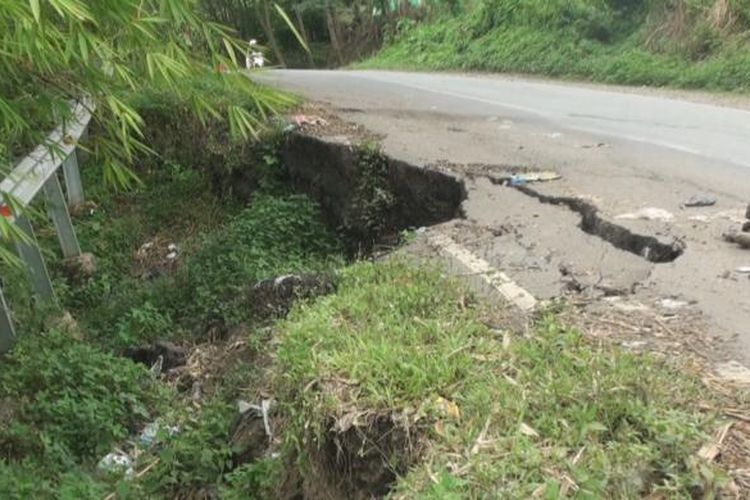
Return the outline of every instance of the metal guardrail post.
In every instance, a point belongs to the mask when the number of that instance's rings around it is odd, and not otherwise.
[[[64,161],[62,164],[69,206],[73,207],[84,203],[84,194],[81,180],[76,151],[74,150]]]
[[[33,229],[26,215],[20,215],[16,217],[16,224],[30,237],[30,243],[25,243],[16,241],[16,247],[19,255],[25,263],[31,279],[34,292],[44,301],[55,302],[55,296],[51,281],[38,243],[34,234]]]
[[[0,287],[0,354],[8,351],[15,341],[15,332],[10,311],[5,300],[1,285]]]
[[[72,257],[80,255],[81,251],[63,194],[61,186],[57,175],[53,174],[45,183],[43,188],[47,199],[47,204],[50,217],[54,224],[64,257]]]

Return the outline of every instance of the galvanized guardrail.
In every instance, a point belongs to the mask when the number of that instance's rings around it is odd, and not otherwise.
[[[54,303],[56,299],[49,275],[29,218],[23,213],[12,213],[3,196],[11,197],[13,201],[23,207],[28,207],[41,190],[46,198],[48,211],[56,231],[65,258],[79,256],[81,251],[67,207],[83,204],[84,196],[76,152],[77,144],[92,118],[86,102],[73,104],[72,116],[66,123],[56,128],[47,138],[45,144],[40,145],[18,163],[0,184],[0,213],[17,226],[28,236],[29,242],[13,242],[17,253],[26,266],[34,293],[40,300]],[[7,351],[14,344],[15,332],[12,316],[0,285],[0,353]],[[64,177],[66,201],[58,175],[61,165]]]

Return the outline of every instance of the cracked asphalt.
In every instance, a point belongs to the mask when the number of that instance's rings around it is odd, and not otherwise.
[[[257,78],[280,86],[327,105],[344,119],[361,125],[378,136],[386,154],[414,164],[453,172],[465,181],[469,197],[463,205],[465,219],[448,222],[438,228],[507,274],[540,299],[568,296],[594,297],[597,307],[646,308],[662,311],[665,318],[680,317],[703,332],[713,361],[737,360],[750,365],[750,277],[736,270],[750,264],[750,252],[721,240],[723,232],[740,229],[750,197],[750,112],[741,97],[728,104],[703,93],[676,97],[669,93],[534,81],[508,77],[359,71],[283,71],[260,72]],[[537,196],[581,198],[596,207],[603,220],[638,237],[652,237],[665,245],[678,245],[685,251],[672,262],[652,263],[624,243],[612,244],[617,238],[581,229],[582,215],[562,204],[541,203]],[[527,185],[536,196],[496,184],[491,179],[522,171],[556,171],[560,180]],[[685,209],[684,201],[700,192],[716,196],[716,206]],[[646,208],[660,208],[668,216],[657,221],[621,217]]]

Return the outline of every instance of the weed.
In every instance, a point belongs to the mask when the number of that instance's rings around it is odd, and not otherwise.
[[[389,189],[388,182],[389,167],[387,158],[374,146],[365,146],[359,149],[357,159],[359,172],[358,181],[351,214],[349,220],[345,222],[345,232],[351,235],[355,241],[371,244],[375,242],[391,224],[391,212],[396,203],[396,199]]]
[[[182,272],[177,277],[177,291],[172,307],[195,323],[207,325],[217,321],[223,324],[235,324],[247,318],[250,308],[242,301],[245,290],[260,280],[290,273],[328,270],[341,262],[335,257],[339,251],[339,244],[322,222],[317,206],[302,196],[271,197],[261,195],[256,198],[251,206],[236,216],[225,229],[205,240],[199,251],[191,258]]]
[[[41,456],[51,469],[55,470],[91,459],[109,451],[114,443],[125,438],[156,409],[158,401],[166,395],[149,376],[143,367],[128,360],[105,353],[95,347],[78,341],[63,333],[54,330],[44,334],[24,336],[0,366],[0,398],[6,401],[14,401],[12,425],[0,428],[0,455],[14,461],[34,456]]]
[[[280,458],[267,458],[240,466],[225,477],[225,485],[220,492],[223,499],[230,500],[245,500],[249,499],[258,500],[274,497],[277,492],[276,487],[280,480],[282,471]]]
[[[365,416],[389,414],[395,423],[410,415],[407,433],[424,455],[393,487],[405,498],[525,498],[541,493],[551,498],[574,491],[587,498],[633,498],[655,493],[688,497],[697,490],[710,494],[722,482],[719,474],[693,457],[712,422],[712,417],[693,411],[696,399],[707,397],[698,382],[657,359],[589,345],[580,333],[562,328],[550,314],[538,323],[532,337],[514,339],[507,348],[481,321],[481,310],[471,306],[462,288],[430,268],[417,268],[397,259],[388,263],[355,265],[343,273],[337,294],[297,308],[279,328],[277,395],[288,402],[288,413],[293,417],[288,441],[312,461],[336,422],[358,414],[360,434],[369,437],[360,447],[369,450],[378,438],[369,436],[376,424]],[[327,381],[342,381],[332,386]]]

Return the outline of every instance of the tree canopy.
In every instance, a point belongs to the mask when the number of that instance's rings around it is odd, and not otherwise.
[[[197,0],[4,0],[0,5],[0,155],[11,161],[42,140],[51,128],[67,115],[71,102],[86,99],[91,103],[94,125],[98,132],[91,142],[91,151],[105,170],[107,179],[118,185],[127,183],[132,176],[128,167],[139,152],[147,151],[142,136],[142,119],[123,97],[130,92],[137,92],[146,87],[161,86],[184,95],[186,104],[201,117],[218,117],[219,111],[186,83],[196,75],[217,74],[216,68],[233,68],[244,48],[227,27],[200,18]],[[258,118],[278,103],[277,97],[238,75],[225,74],[217,77],[246,90],[255,109],[236,105],[223,110],[234,134],[247,136],[256,133]]]

